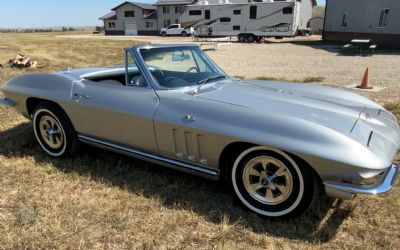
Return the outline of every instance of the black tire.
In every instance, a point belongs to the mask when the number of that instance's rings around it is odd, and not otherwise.
[[[80,146],[76,131],[68,117],[62,109],[54,103],[48,102],[41,102],[34,108],[32,121],[35,136],[39,144],[44,152],[53,157],[63,157],[76,155],[79,151]],[[53,121],[53,125],[51,125]]]
[[[163,32],[162,31],[161,36],[166,37],[167,35],[167,33],[166,32]]]
[[[281,151],[262,147],[253,147],[242,152],[232,163],[226,172],[227,175],[226,180],[240,202],[247,208],[261,216],[286,219],[296,217],[304,213],[310,206],[317,194],[317,179],[314,173],[307,164],[298,160],[294,159],[287,154]],[[271,159],[284,169],[285,177],[282,175],[277,175],[278,170],[273,172],[275,165],[268,163],[270,170],[265,170],[260,170],[260,177],[250,174],[247,179],[248,168],[252,163],[261,164],[256,161],[264,159]],[[291,188],[283,189],[284,184],[291,183]],[[265,184],[261,182],[262,178],[268,179]],[[257,185],[258,190],[248,190]],[[275,189],[270,188],[269,185],[274,186],[275,184]],[[267,192],[271,194],[269,201]],[[254,165],[255,169],[261,166]],[[264,171],[265,177],[261,176]],[[271,174],[267,173],[272,169]],[[282,188],[285,192],[280,192]],[[289,177],[292,181],[288,181]],[[286,196],[279,197],[284,194]],[[273,180],[270,179],[275,176]],[[265,189],[265,196],[263,192]],[[282,200],[277,199],[282,198]]]
[[[241,34],[238,35],[238,40],[240,43],[244,43],[246,39],[245,35]]]
[[[255,39],[254,35],[251,34],[247,36],[247,42],[250,43],[254,43]]]
[[[188,36],[187,35],[187,34],[184,30],[182,33],[183,38],[184,37]]]

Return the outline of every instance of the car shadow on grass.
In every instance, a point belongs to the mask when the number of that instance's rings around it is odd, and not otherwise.
[[[81,155],[75,158],[59,159],[52,158],[43,153],[36,142],[32,132],[32,127],[30,123],[23,123],[13,128],[0,132],[0,155],[12,159],[20,157],[32,156],[37,163],[45,165],[50,164],[66,174],[78,174],[84,176],[88,176],[95,181],[105,181],[116,187],[128,190],[130,192],[161,200],[166,208],[190,210],[216,224],[220,224],[224,220],[229,219],[229,223],[237,223],[259,234],[264,234],[311,242],[326,242],[334,238],[339,228],[353,210],[349,204],[344,206],[337,201],[321,195],[308,212],[296,219],[286,220],[267,219],[256,215],[239,204],[227,188],[220,182],[214,182],[165,168],[157,165],[88,146],[83,146]]]

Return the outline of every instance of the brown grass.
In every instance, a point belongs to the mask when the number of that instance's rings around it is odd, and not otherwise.
[[[40,248],[44,249],[59,248],[77,249],[81,248],[104,249],[168,249],[172,248],[193,249],[248,249],[299,248],[340,249],[344,248],[369,249],[381,248],[395,249],[400,247],[400,227],[398,221],[400,214],[400,191],[398,187],[388,194],[376,197],[359,197],[352,201],[337,202],[322,197],[307,214],[298,219],[289,221],[279,221],[260,218],[240,206],[222,185],[141,161],[89,147],[84,148],[83,153],[75,159],[53,159],[41,152],[33,136],[31,124],[10,108],[0,107],[0,248],[8,249],[15,248],[23,249]],[[120,64],[122,60],[122,48],[133,45],[130,41],[86,40],[57,38],[52,34],[0,34],[0,62],[4,62],[18,53],[24,53],[45,64],[44,72],[58,70],[68,67],[78,67],[108,64]],[[33,71],[0,68],[0,83],[13,76]],[[387,106],[400,115],[399,102]]]

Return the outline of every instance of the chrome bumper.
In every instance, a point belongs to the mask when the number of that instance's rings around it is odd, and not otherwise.
[[[327,195],[334,198],[345,199],[351,199],[357,194],[368,194],[373,195],[385,193],[391,190],[394,186],[399,175],[399,165],[393,164],[387,172],[385,177],[381,179],[380,183],[378,183],[372,186],[359,186],[350,184],[334,182],[324,182],[325,188]]]
[[[17,104],[11,101],[6,98],[0,98],[0,105],[5,105],[11,107],[13,107]]]

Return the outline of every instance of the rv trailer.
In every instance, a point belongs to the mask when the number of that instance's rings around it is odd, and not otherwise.
[[[299,34],[310,33],[307,24],[312,15],[312,8],[315,0],[265,0],[262,2],[233,3],[223,0],[223,3],[212,4],[207,1],[201,1],[194,5],[188,5],[186,10],[182,15],[182,25],[195,28],[194,36],[199,37],[215,37],[236,36],[240,42],[250,42],[259,41],[264,38],[274,37],[276,38],[289,37],[293,37]]]

